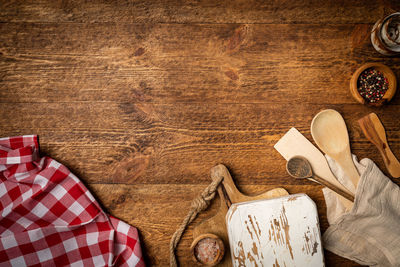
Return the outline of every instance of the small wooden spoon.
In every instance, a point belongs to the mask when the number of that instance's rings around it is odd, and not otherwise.
[[[290,158],[286,166],[287,172],[293,177],[297,179],[300,179],[311,178],[332,190],[338,194],[351,201],[354,202],[354,197],[331,183],[318,176],[314,174],[313,173],[312,168],[309,162],[306,158],[300,156],[296,156],[291,158]]]
[[[349,138],[346,125],[343,118],[339,112],[331,109],[327,109],[320,112],[314,117],[311,126],[311,133],[314,140],[321,150],[332,158],[338,163],[350,179],[356,188],[360,177],[356,168],[353,162],[350,149]]]

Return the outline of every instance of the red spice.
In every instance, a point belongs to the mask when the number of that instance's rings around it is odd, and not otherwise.
[[[382,99],[388,89],[388,81],[386,77],[379,71],[373,68],[368,68],[361,73],[358,79],[357,88],[360,94],[366,101],[370,103],[374,103]]]

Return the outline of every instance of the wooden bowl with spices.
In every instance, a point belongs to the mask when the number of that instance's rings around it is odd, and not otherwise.
[[[222,259],[225,253],[225,249],[223,241],[216,235],[209,233],[198,236],[194,241],[191,246],[192,255],[194,260],[200,265],[210,266],[214,266],[218,264]]]
[[[392,70],[387,66],[380,63],[366,63],[356,70],[352,77],[350,81],[350,91],[355,100],[360,103],[369,105],[374,106],[380,106],[390,101],[394,96],[396,92],[397,82],[396,77]]]

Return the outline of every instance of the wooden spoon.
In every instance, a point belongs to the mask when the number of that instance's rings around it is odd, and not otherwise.
[[[311,133],[314,140],[320,149],[336,161],[347,175],[350,179],[356,188],[360,177],[352,159],[347,128],[343,118],[338,111],[330,109],[319,112],[313,119],[311,125]]]
[[[388,144],[384,127],[378,117],[375,113],[370,113],[369,115],[365,116],[358,120],[358,122],[363,132],[367,139],[377,147],[381,154],[384,160],[385,165],[390,174],[395,178],[400,177],[400,163],[395,156],[391,150]]]
[[[351,201],[354,202],[354,197],[331,183],[318,176],[314,174],[313,173],[312,168],[309,162],[306,158],[300,156],[296,156],[291,158],[290,158],[286,166],[287,172],[293,177],[297,179],[300,179],[311,178],[332,190],[338,194]]]

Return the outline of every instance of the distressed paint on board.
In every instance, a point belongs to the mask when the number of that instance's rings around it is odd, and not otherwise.
[[[244,266],[272,266],[276,267],[281,266],[324,266],[324,261],[318,217],[315,203],[306,194],[297,194],[269,200],[260,200],[233,204],[226,215],[229,240],[231,251],[233,266],[239,267]]]

